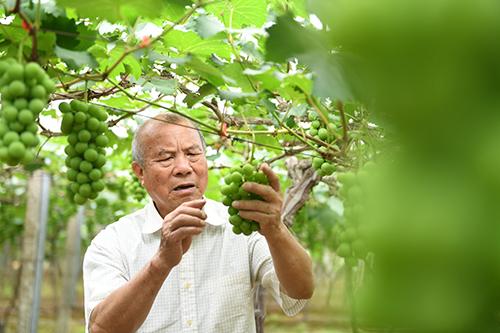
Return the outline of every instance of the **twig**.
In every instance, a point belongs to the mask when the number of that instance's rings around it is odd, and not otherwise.
[[[151,104],[146,104],[146,105],[138,110],[128,112],[118,118],[117,119],[108,121],[108,127],[110,127],[114,126],[119,122],[124,119],[132,117],[137,114],[142,112],[146,110],[150,107],[151,107]],[[161,95],[156,99],[153,101],[156,102],[160,100],[165,96],[163,95]]]
[[[342,126],[343,128],[343,140],[346,144],[348,141],[348,127],[344,111],[344,107],[343,103],[339,100],[338,102],[337,100],[337,108],[339,111],[341,119]]]

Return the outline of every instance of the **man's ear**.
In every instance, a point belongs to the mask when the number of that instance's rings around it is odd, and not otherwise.
[[[142,185],[144,185],[143,182],[143,168],[135,161],[133,161],[132,164],[132,169],[134,173],[137,177]]]

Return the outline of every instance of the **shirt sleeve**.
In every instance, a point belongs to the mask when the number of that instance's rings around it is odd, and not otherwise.
[[[86,332],[88,332],[89,321],[92,310],[104,299],[112,292],[125,284],[128,280],[126,268],[118,249],[116,234],[112,229],[108,227],[100,232],[94,239],[87,250],[84,257],[83,268],[84,300],[85,312]]]
[[[294,299],[285,294],[280,287],[280,283],[274,268],[268,245],[264,237],[260,234],[254,233],[250,238],[250,257],[252,277],[252,281],[259,283],[269,292],[287,316],[293,316],[300,312],[308,302],[304,299]]]

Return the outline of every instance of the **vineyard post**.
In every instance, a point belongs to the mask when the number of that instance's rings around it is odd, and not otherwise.
[[[41,291],[41,283],[43,275],[43,264],[45,245],[45,239],[48,214],[50,182],[50,178],[48,174],[41,170],[37,170],[31,176],[28,182],[26,214],[24,226],[24,231],[22,245],[22,259],[21,286],[19,296],[18,318],[17,333],[36,333],[37,331],[40,303]]]
[[[56,330],[57,333],[65,333],[69,331],[69,320],[71,317],[71,310],[75,295],[74,287],[77,283],[80,264],[81,240],[81,228],[84,218],[84,206],[79,206],[77,213],[69,221],[67,228],[67,238],[65,248],[65,253],[63,273],[63,285],[62,296],[58,308],[58,316]]]

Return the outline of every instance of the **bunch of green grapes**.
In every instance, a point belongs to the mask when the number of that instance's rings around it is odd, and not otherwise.
[[[223,204],[229,207],[228,210],[230,216],[229,221],[233,226],[233,233],[240,234],[249,235],[253,232],[257,231],[261,228],[257,222],[242,218],[239,214],[239,210],[231,206],[233,201],[238,200],[257,200],[261,199],[260,196],[247,192],[242,187],[243,182],[253,182],[261,184],[268,184],[267,176],[262,172],[257,170],[252,164],[245,164],[241,166],[231,169],[229,174],[224,179],[225,185],[221,188],[221,192],[225,197],[223,200]]]
[[[326,125],[320,120],[318,114],[312,111],[308,113],[308,118],[311,124],[308,134],[328,144],[333,145],[337,139],[336,134],[337,128],[332,120]],[[314,157],[312,161],[312,166],[317,172],[320,176],[327,176],[332,175],[336,168],[334,164],[329,161],[326,157],[328,156],[328,149],[322,145],[319,149],[323,157]]]
[[[94,105],[90,105],[81,101],[73,100],[69,104],[64,102],[58,106],[63,115],[61,126],[62,133],[68,135],[67,139],[68,144],[65,148],[65,152],[67,156],[65,163],[68,168],[67,178],[70,182],[68,189],[68,194],[75,203],[82,206],[89,199],[95,199],[100,191],[104,189],[105,185],[102,180],[103,176],[103,172],[102,168],[106,162],[106,155],[105,148],[110,143],[106,134],[108,130],[106,122],[107,114],[104,110]]]
[[[351,171],[338,174],[337,178],[341,186],[339,191],[339,195],[343,202],[344,208],[343,223],[335,225],[333,235],[334,246],[336,250],[337,255],[344,258],[347,264],[351,266],[356,266],[359,260],[365,260],[368,253],[366,242],[366,226],[361,223],[363,211],[363,198],[365,194],[364,189],[364,176],[367,172],[366,169],[370,168],[371,161],[356,173]]]
[[[146,198],[147,194],[146,190],[144,188],[141,184],[138,178],[134,175],[130,181],[126,184],[127,191],[132,194],[136,201],[140,202],[144,200]]]
[[[47,104],[49,94],[54,91],[55,85],[42,68],[36,63],[29,63],[25,65],[19,63],[13,59],[8,59],[4,61],[0,61],[0,85],[1,101],[0,122],[0,160],[12,166],[19,164],[28,164],[35,158],[34,147],[38,146],[39,140],[37,135],[38,129],[36,121],[39,114]]]

